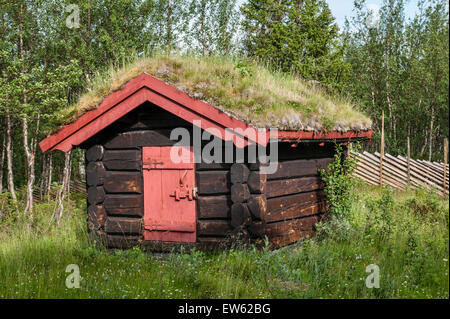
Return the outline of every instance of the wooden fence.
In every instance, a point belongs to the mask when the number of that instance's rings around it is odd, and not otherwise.
[[[443,195],[445,189],[445,193],[448,197],[449,191],[449,165],[447,164],[422,160],[414,160],[410,159],[408,164],[408,159],[399,155],[396,157],[386,153],[381,161],[379,152],[372,153],[366,152],[360,153],[351,151],[350,156],[356,160],[357,165],[353,175],[372,185],[380,185],[380,181],[385,184],[395,188],[404,189],[409,186],[413,188],[421,187],[427,189],[436,191],[438,194]],[[70,191],[80,193],[86,195],[86,184],[82,181],[70,181]],[[40,191],[37,189],[33,192],[35,201],[42,200]],[[382,178],[380,180],[380,170]],[[444,184],[444,174],[446,182]],[[381,170],[380,163],[383,165]]]
[[[448,197],[449,191],[448,187],[449,183],[449,165],[447,164],[422,160],[414,160],[399,156],[395,157],[387,153],[381,158],[379,152],[371,153],[367,152],[359,153],[351,151],[350,156],[356,160],[357,165],[353,175],[372,185],[380,185],[380,182],[395,188],[404,189],[408,187],[415,188],[419,187],[435,191],[442,196],[445,188],[445,193]]]
[[[87,196],[86,185],[87,184],[83,181],[77,181],[71,180],[70,183],[69,187],[69,191],[75,193],[80,193],[86,196]],[[44,200],[45,195],[44,197],[42,190],[38,187],[33,190],[33,198],[35,202],[39,202],[43,200]]]

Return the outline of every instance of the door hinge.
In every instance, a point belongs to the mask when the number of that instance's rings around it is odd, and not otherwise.
[[[180,200],[186,198],[191,201],[198,198],[198,191],[197,187],[193,187],[186,185],[180,185],[175,189],[174,193],[169,195],[171,197],[175,197],[175,200],[179,201]]]

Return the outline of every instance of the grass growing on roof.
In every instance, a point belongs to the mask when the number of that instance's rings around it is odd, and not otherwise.
[[[199,57],[180,55],[170,55],[156,54],[150,57],[137,58],[118,69],[111,67],[94,78],[87,91],[75,105],[63,110],[59,117],[67,124],[74,121],[85,112],[96,108],[107,95],[119,89],[127,82],[144,72],[148,73],[186,93],[192,97],[200,99],[224,111],[257,127],[277,127],[284,130],[331,131],[365,130],[371,127],[371,120],[356,109],[349,100],[341,97],[327,95],[324,90],[305,81],[291,74],[269,71],[269,69],[252,61],[235,59],[228,57],[209,56]]]

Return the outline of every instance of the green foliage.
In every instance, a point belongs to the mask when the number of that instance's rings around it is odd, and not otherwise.
[[[67,119],[66,114],[60,111],[78,100],[102,70],[111,66],[116,70],[138,55],[179,50],[197,55],[204,51],[206,55],[247,55],[262,64],[266,64],[285,73],[298,74],[310,81],[304,82],[310,89],[333,94],[337,91],[348,93],[349,97],[329,98],[338,101],[332,108],[339,118],[329,115],[327,102],[318,98],[315,92],[307,94],[305,102],[290,98],[285,101],[295,109],[301,109],[307,118],[317,114],[313,129],[331,129],[336,121],[345,127],[354,122],[347,106],[356,105],[374,121],[373,143],[364,146],[370,150],[379,150],[381,110],[386,114],[386,151],[394,155],[406,153],[406,136],[411,138],[412,156],[418,158],[431,157],[440,161],[442,157],[442,139],[448,136],[448,69],[448,0],[419,1],[418,13],[410,22],[404,18],[405,0],[383,0],[379,25],[374,27],[367,24],[368,13],[365,9],[366,1],[358,0],[354,2],[355,16],[344,32],[340,33],[325,0],[253,0],[244,2],[239,10],[237,0],[146,0],[102,1],[82,0],[76,2],[80,9],[80,27],[69,29],[66,24],[66,6],[74,2],[70,0],[56,1],[19,0],[0,2],[0,121],[3,125],[5,114],[11,115],[14,170],[14,180],[18,188],[25,183],[29,175],[22,134],[23,118],[28,120],[29,143],[42,140],[50,130]],[[244,99],[250,91],[244,80],[232,92],[244,97],[234,105],[250,109],[251,114],[263,117],[266,104],[278,102],[271,94],[262,94],[249,101]],[[221,97],[231,95],[225,87],[230,81],[230,72],[221,74],[221,87],[210,89],[211,95]],[[49,161],[37,150],[35,162],[36,184],[43,178],[42,167]],[[260,73],[248,64],[237,66],[243,77]],[[288,130],[291,122],[298,122],[296,116],[284,110],[283,124]],[[54,168],[60,168],[62,156],[54,154]],[[74,158],[74,168],[83,157],[77,154]],[[295,90],[305,91],[302,85],[295,83]],[[2,124],[0,131],[2,138],[6,131]],[[272,85],[267,80],[263,90]],[[236,32],[241,26],[243,32]],[[53,178],[57,178],[56,169]]]
[[[367,201],[367,206],[369,213],[366,225],[366,233],[370,236],[374,236],[384,240],[388,239],[391,231],[392,221],[392,216],[394,208],[394,201],[391,188],[387,187],[383,187],[381,196],[379,199]]]
[[[236,0],[192,0],[190,3],[187,16],[185,23],[188,27],[186,33],[185,40],[189,50],[195,53],[205,54],[212,55],[210,54],[231,55],[235,50],[234,39],[238,26],[239,15],[236,9]]]
[[[448,92],[449,88],[449,39],[448,0],[419,1],[416,16],[409,21],[405,19],[406,0],[383,0],[379,15],[379,24],[368,23],[371,14],[366,9],[367,0],[354,1],[355,15],[348,24],[343,37],[347,49],[345,56],[346,60],[351,66],[351,74],[346,85],[348,92],[373,119],[375,131],[374,142],[365,147],[370,150],[379,150],[382,109],[385,114],[385,135],[386,153],[405,155],[407,136],[411,141],[411,157],[416,158],[425,158],[442,161],[442,146],[444,138],[448,138],[449,108]]]
[[[359,194],[352,201],[352,208],[345,222],[341,218],[339,226],[349,229],[336,234],[336,226],[330,231],[331,219],[319,226],[318,235],[306,241],[274,251],[247,246],[237,247],[226,251],[206,252],[196,250],[163,254],[146,252],[137,247],[127,250],[109,251],[88,241],[84,201],[70,201],[65,203],[66,211],[60,227],[48,224],[53,202],[36,204],[36,220],[33,233],[29,233],[22,223],[7,221],[13,215],[20,219],[20,208],[16,208],[12,202],[4,203],[2,212],[10,211],[8,219],[0,218],[0,298],[7,298],[371,298],[449,298],[449,264],[448,201],[424,191],[404,192],[355,185],[353,191]],[[65,287],[66,267],[70,264],[76,264],[80,267],[81,289],[69,289]],[[369,289],[365,287],[366,269],[367,264],[377,264],[380,268],[380,289]]]
[[[448,207],[445,207],[440,197],[436,193],[432,192],[423,189],[419,189],[415,191],[416,196],[409,198],[405,201],[403,209],[407,209],[418,218],[421,218],[425,220],[430,223],[441,223],[445,225],[449,226],[449,220]]]
[[[29,175],[24,162],[22,118],[29,119],[29,141],[38,141],[66,117],[59,111],[75,102],[100,70],[112,64],[116,70],[136,54],[158,50],[168,51],[180,49],[198,54],[225,55],[244,49],[245,54],[284,72],[299,74],[311,82],[311,90],[298,81],[290,82],[291,75],[275,73],[276,91],[283,97],[285,89],[306,98],[306,103],[289,98],[282,100],[291,108],[302,111],[308,116],[326,110],[319,118],[324,128],[331,127],[336,118],[326,111],[329,105],[342,120],[351,118],[347,100],[331,105],[319,98],[314,84],[316,80],[331,91],[345,89],[375,122],[374,148],[378,149],[380,113],[385,110],[387,152],[404,153],[406,136],[412,137],[412,156],[440,158],[442,137],[448,137],[448,0],[420,1],[419,12],[412,21],[404,21],[404,0],[384,0],[379,28],[368,27],[364,1],[355,1],[356,16],[347,32],[340,35],[324,0],[250,0],[242,7],[244,34],[243,42],[237,42],[236,30],[239,24],[234,0],[195,1],[169,0],[118,1],[108,0],[79,0],[81,27],[70,29],[65,24],[65,8],[72,0],[54,1],[18,0],[0,2],[0,134],[4,134],[3,116],[10,115],[12,119],[13,170],[19,201],[14,202],[8,192],[0,193],[0,298],[244,298],[448,298],[449,220],[448,202],[423,190],[407,193],[370,187],[353,181],[342,173],[352,169],[339,157],[324,176],[330,186],[326,191],[332,213],[328,221],[320,224],[316,238],[275,251],[251,247],[239,247],[223,252],[207,253],[196,251],[161,255],[145,252],[138,248],[114,252],[89,242],[86,230],[85,199],[67,201],[61,227],[56,227],[50,220],[55,204],[53,200],[36,204],[31,230],[26,228],[28,218],[23,211],[24,184]],[[185,80],[197,84],[207,75],[222,85],[204,92],[216,96],[238,95],[242,98],[233,106],[248,108],[251,114],[264,114],[264,105],[280,106],[280,100],[267,93],[274,87],[273,79],[256,67],[257,63],[232,59],[231,68],[211,68],[221,60],[211,57],[206,71],[185,74]],[[381,269],[381,289],[367,289],[364,284],[365,265],[375,262]],[[80,265],[82,280],[81,289],[66,289],[65,284],[65,267],[74,263]],[[38,151],[36,157],[38,184],[47,178],[42,172],[42,163],[49,163]],[[53,157],[53,182],[57,179],[64,158],[56,152]],[[77,178],[79,162],[85,163],[82,152],[75,152],[72,166],[73,178]],[[260,78],[254,99],[249,99],[249,79]],[[281,108],[287,126],[294,117]],[[431,154],[428,147],[430,132],[433,139]],[[179,71],[179,65],[172,61],[169,67]],[[232,82],[230,93],[223,88]],[[38,114],[42,124],[37,127]]]
[[[355,164],[355,160],[349,156],[344,159],[343,148],[342,144],[335,144],[335,149],[334,160],[330,163],[326,169],[321,169],[319,172],[326,186],[324,191],[329,208],[330,213],[340,219],[347,219],[350,213],[353,196],[352,190],[353,180],[350,176],[354,170]]]
[[[286,0],[281,1],[269,0],[250,0],[241,7],[243,18],[242,26],[245,32],[244,43],[245,54],[255,57],[285,72],[294,72],[309,80],[319,81],[325,85],[334,89],[339,88],[348,75],[349,69],[343,59],[344,50],[339,41],[338,30],[326,1],[320,0],[310,0],[306,1]]]

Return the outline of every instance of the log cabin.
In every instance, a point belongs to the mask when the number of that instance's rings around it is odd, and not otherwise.
[[[278,78],[256,64],[249,64],[250,72],[244,72],[229,61],[208,61],[204,59],[175,56],[153,58],[141,61],[111,79],[109,92],[81,98],[74,115],[52,135],[40,142],[42,152],[58,150],[67,153],[75,147],[85,149],[87,200],[87,226],[90,235],[110,248],[127,248],[137,245],[156,251],[162,251],[176,247],[198,247],[203,249],[227,247],[237,241],[261,242],[268,238],[271,248],[281,247],[313,235],[315,224],[323,218],[327,208],[321,179],[318,170],[327,166],[333,160],[336,144],[371,140],[370,120],[349,106],[332,101],[324,95],[310,100],[312,104],[319,99],[319,105],[308,105],[308,96],[322,94],[316,88],[309,88],[299,79]],[[325,121],[328,114],[335,122]],[[183,153],[183,160],[173,158]],[[238,87],[242,83],[247,83],[243,90]],[[195,82],[190,74],[196,74]],[[347,109],[340,113],[339,107]]]

